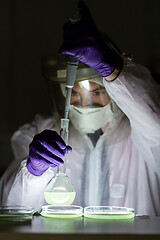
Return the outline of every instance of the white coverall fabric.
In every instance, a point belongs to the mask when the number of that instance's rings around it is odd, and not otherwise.
[[[125,60],[123,70],[115,81],[111,82],[104,81],[104,86],[113,100],[123,112],[119,110],[119,114],[115,113],[115,120],[109,123],[94,148],[89,137],[80,133],[70,124],[69,137],[69,143],[73,149],[72,153],[68,155],[67,168],[67,173],[76,191],[76,198],[73,204],[82,206],[95,205],[109,205],[124,206],[134,208],[136,214],[160,215],[160,114],[160,106],[157,92],[159,87],[152,80],[149,71],[143,67],[128,60]],[[50,129],[60,131],[54,118],[44,118],[40,115],[36,115],[35,119],[31,124],[27,124],[21,127],[12,137],[12,144],[15,160],[3,176],[1,180],[1,194],[0,205],[19,205],[32,206],[37,211],[41,210],[41,206],[46,204],[44,197],[44,191],[49,182],[54,176],[55,169],[50,168],[42,175],[38,177],[30,174],[26,168],[26,164],[28,156],[29,144],[32,140],[35,134],[39,133],[45,129]]]

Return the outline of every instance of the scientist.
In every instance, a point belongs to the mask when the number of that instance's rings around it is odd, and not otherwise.
[[[120,55],[106,44],[101,38],[100,34],[93,21],[88,9],[83,2],[79,2],[82,18],[77,24],[73,24],[69,21],[64,26],[64,41],[61,50],[62,54],[74,56],[81,62],[90,66],[78,69],[76,82],[73,89],[71,98],[69,136],[69,145],[65,145],[59,134],[59,120],[57,111],[50,119],[37,115],[34,121],[21,127],[12,137],[12,144],[15,160],[1,179],[1,205],[28,205],[34,207],[36,211],[40,210],[41,206],[46,204],[44,197],[44,192],[48,184],[54,176],[56,168],[55,167],[62,164],[64,155],[68,153],[67,173],[76,191],[76,197],[73,204],[82,206],[95,205],[107,205],[122,206],[134,208],[136,214],[160,215],[160,114],[159,88],[153,80],[149,71],[143,67]],[[57,76],[52,80],[59,84],[63,98],[65,98],[65,83],[60,80],[65,79],[65,69],[57,68]],[[56,104],[58,109],[61,104]]]

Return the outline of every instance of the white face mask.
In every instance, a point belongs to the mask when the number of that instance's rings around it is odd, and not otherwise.
[[[103,107],[76,107],[72,105],[70,105],[70,107],[69,116],[72,123],[76,129],[85,133],[92,133],[101,128],[108,122],[112,120],[110,119],[113,119],[113,113],[111,110],[111,101],[110,103]]]

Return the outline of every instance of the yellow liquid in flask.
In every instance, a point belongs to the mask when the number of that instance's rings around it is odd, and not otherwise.
[[[44,192],[44,196],[46,201],[48,204],[57,205],[71,205],[73,202],[75,198],[76,192]]]

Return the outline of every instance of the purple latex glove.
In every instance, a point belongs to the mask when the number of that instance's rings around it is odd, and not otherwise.
[[[81,20],[75,24],[74,24],[69,21],[63,26],[63,44],[61,48],[61,53],[64,54],[71,55],[75,57],[80,61],[88,65],[97,71],[101,76],[106,77],[110,75],[114,71],[117,66],[118,61],[120,57],[114,50],[111,50],[101,38],[100,33],[95,25],[88,8],[86,6],[82,1],[78,2],[78,7],[80,10]]]
[[[66,146],[65,142],[63,140],[57,132],[49,130],[45,130],[39,134],[35,135],[32,142],[30,143],[29,148],[30,149],[29,154],[29,158],[27,164],[27,168],[30,173],[34,175],[39,176],[43,174],[49,167],[56,167],[63,164],[63,160],[62,159],[65,155],[66,154],[71,152],[72,150],[70,146]]]

